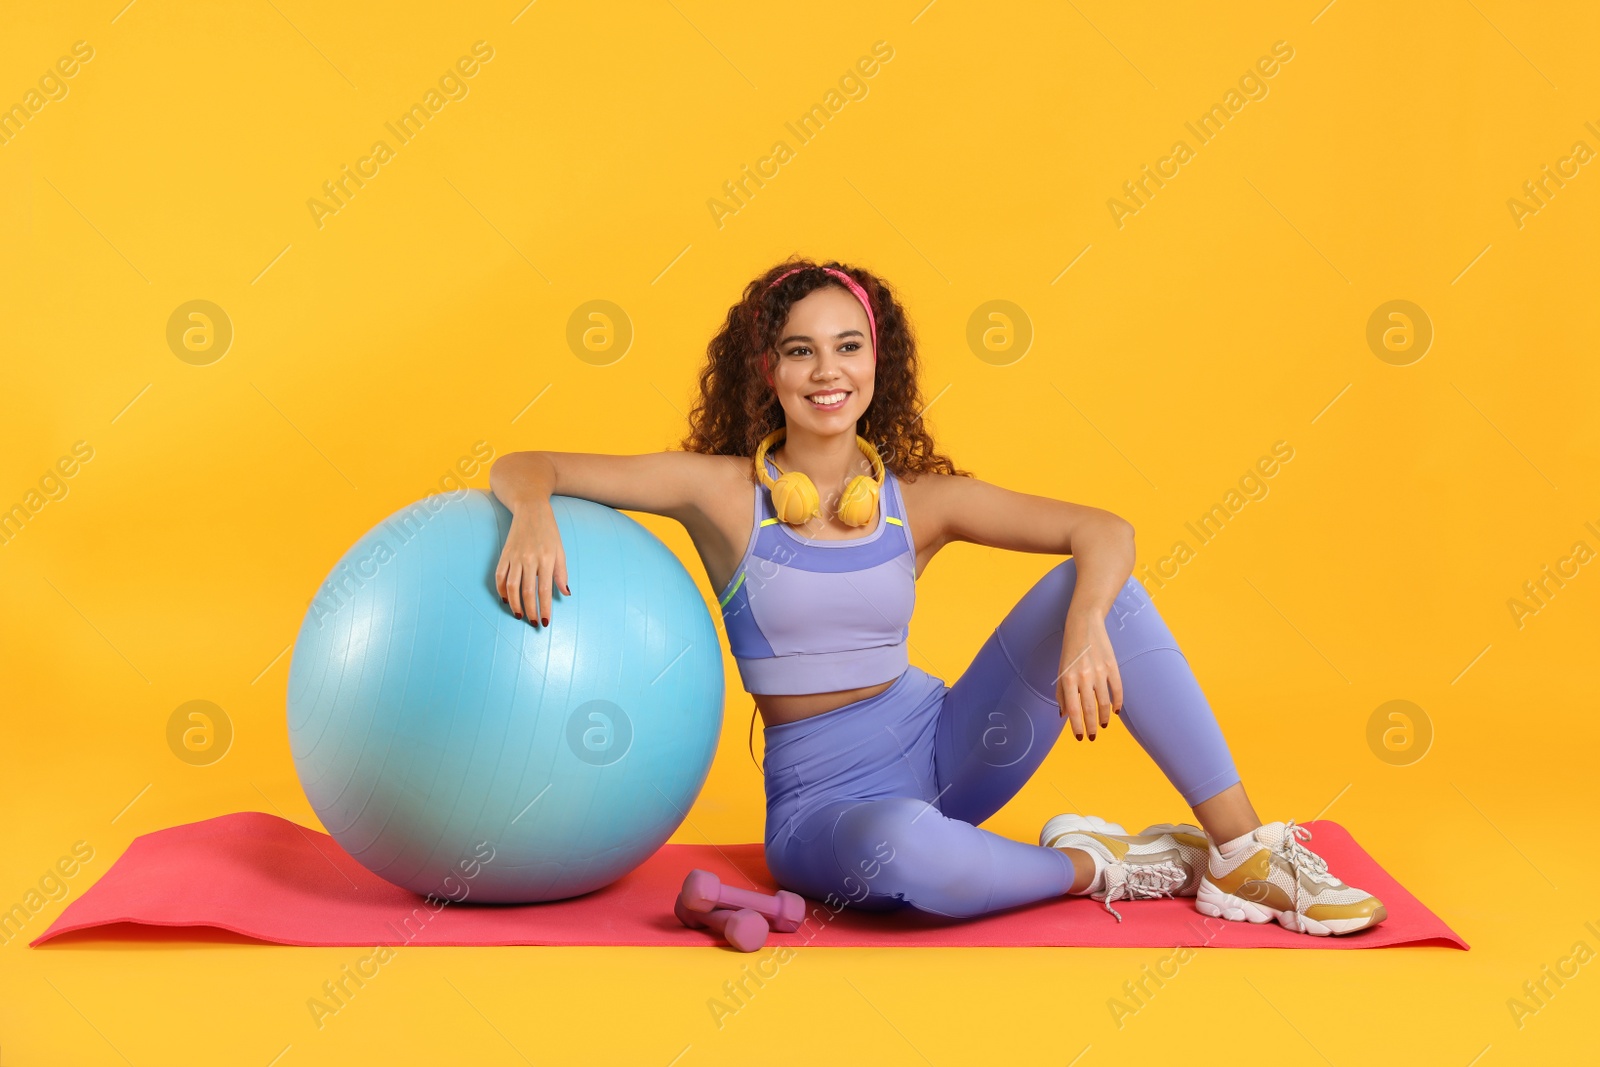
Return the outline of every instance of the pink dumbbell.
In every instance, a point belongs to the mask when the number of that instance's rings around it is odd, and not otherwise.
[[[775,896],[725,885],[712,873],[694,868],[686,878],[679,898],[689,911],[705,914],[716,908],[747,908],[757,912],[767,919],[772,930],[785,933],[797,930],[805,918],[805,902],[803,896],[781,889]]]
[[[697,912],[687,909],[680,897],[675,902],[675,912],[681,923],[690,928],[702,928],[709,927],[721,935],[733,947],[742,952],[754,952],[764,946],[770,927],[765,917],[750,908],[730,909],[717,908],[709,912]]]

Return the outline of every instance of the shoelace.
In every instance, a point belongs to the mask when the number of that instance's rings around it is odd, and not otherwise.
[[[1295,890],[1295,910],[1298,916],[1305,914],[1301,904],[1302,890],[1300,876],[1302,865],[1321,881],[1329,877],[1327,861],[1302,845],[1301,841],[1311,839],[1312,833],[1308,828],[1298,825],[1291,819],[1286,822],[1284,837],[1274,851],[1287,860],[1294,874]]]
[[[1150,899],[1158,897],[1171,897],[1174,890],[1182,886],[1187,879],[1187,874],[1182,868],[1168,861],[1148,864],[1134,864],[1118,863],[1106,866],[1107,890],[1101,902],[1120,924],[1122,917],[1111,905],[1111,901],[1119,899]],[[1112,877],[1113,871],[1120,872],[1120,880],[1113,886]]]

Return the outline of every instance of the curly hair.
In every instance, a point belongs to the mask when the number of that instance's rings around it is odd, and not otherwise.
[[[752,280],[708,345],[706,362],[699,373],[699,393],[689,415],[689,432],[680,445],[684,450],[703,454],[753,457],[763,437],[784,424],[783,408],[765,376],[776,360],[777,341],[794,303],[826,285],[849,292],[839,279],[827,273],[828,267],[848,274],[867,292],[877,326],[873,398],[857,423],[857,433],[873,444],[887,469],[910,482],[923,472],[972,477],[938,451],[922,417],[917,344],[911,324],[889,283],[865,270],[833,261],[821,264],[795,256]],[[757,707],[752,709],[749,750],[754,763],[753,732]],[[790,270],[796,271],[774,286],[773,281]],[[758,480],[752,462],[749,477],[753,485]]]
[[[887,468],[908,481],[925,472],[971,477],[938,451],[923,421],[916,340],[911,324],[888,283],[864,270],[832,261],[820,265],[804,258],[790,258],[751,281],[708,346],[708,358],[699,375],[699,393],[689,415],[690,431],[680,444],[683,450],[712,455],[753,456],[763,437],[784,424],[783,408],[764,375],[776,360],[776,341],[794,303],[826,285],[849,292],[826,268],[847,272],[868,293],[877,326],[874,396],[858,422],[856,432],[874,445]],[[784,272],[803,267],[774,287],[771,283]],[[752,463],[750,481],[758,481]]]

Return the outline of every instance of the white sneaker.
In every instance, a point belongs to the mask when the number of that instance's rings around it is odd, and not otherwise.
[[[1120,923],[1122,917],[1110,904],[1116,900],[1195,895],[1205,871],[1209,845],[1201,828],[1186,824],[1157,824],[1136,835],[1128,835],[1123,827],[1092,816],[1082,816],[1070,813],[1052,817],[1041,830],[1040,845],[1059,849],[1073,848],[1098,855],[1105,862],[1103,889],[1089,895],[1101,902]]]
[[[1344,934],[1374,926],[1386,919],[1386,909],[1379,899],[1330,875],[1326,861],[1299,843],[1312,837],[1310,830],[1291,821],[1267,824],[1253,831],[1251,839],[1229,856],[1223,856],[1214,843],[1210,846],[1207,867],[1197,895],[1196,909],[1207,916],[1259,924],[1275,920],[1287,930],[1319,936]]]

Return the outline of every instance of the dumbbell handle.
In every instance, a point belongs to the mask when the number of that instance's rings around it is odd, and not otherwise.
[[[766,916],[772,929],[781,932],[792,932],[798,929],[805,917],[805,899],[791,891],[781,890],[774,896],[726,885],[712,873],[694,868],[686,878],[680,897],[687,910],[704,913],[716,908],[748,908]]]

